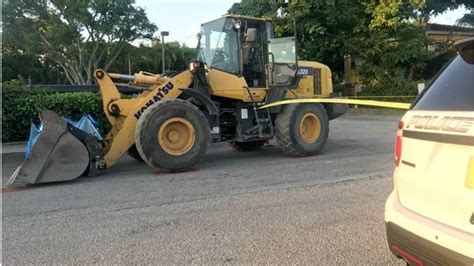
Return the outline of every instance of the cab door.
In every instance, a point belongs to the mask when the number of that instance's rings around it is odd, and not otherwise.
[[[268,57],[269,62],[268,66],[269,80],[269,87],[276,86],[288,86],[293,84],[297,71],[297,61],[296,52],[295,37],[285,37],[281,38],[275,38],[269,39],[268,44]]]
[[[287,87],[294,84],[294,82],[298,69],[297,60],[296,37],[296,33],[295,20],[291,21],[287,19],[282,19],[266,23],[267,42],[268,64],[267,62],[268,84],[268,88],[277,87]]]

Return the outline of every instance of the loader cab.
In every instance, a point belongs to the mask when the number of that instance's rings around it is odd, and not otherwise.
[[[268,20],[256,18],[237,16],[227,16],[202,24],[200,33],[198,35],[198,59],[206,64],[208,68],[226,72],[226,73],[235,75],[244,80],[246,84],[249,88],[267,88],[289,86],[293,84],[296,76],[297,68],[297,60],[294,31],[290,31],[290,34],[282,34],[281,30],[277,35],[274,30],[276,22]]]

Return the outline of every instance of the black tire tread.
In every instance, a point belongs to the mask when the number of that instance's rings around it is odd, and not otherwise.
[[[187,101],[179,99],[175,99],[171,100],[167,100],[159,102],[153,105],[146,109],[138,120],[136,126],[136,138],[135,136],[137,150],[139,151],[139,154],[144,154],[142,147],[143,146],[139,137],[137,137],[138,133],[142,131],[146,127],[146,123],[151,115],[153,114],[153,110],[157,108],[164,108],[169,105],[172,105],[178,102],[182,103],[190,107],[195,110],[198,115],[204,120],[202,121],[207,121],[205,115],[194,105]],[[174,172],[183,172],[188,170],[193,167],[187,167],[172,169],[165,168],[156,166],[152,166],[150,159],[142,156],[143,160],[150,166],[156,169],[161,172],[167,173]],[[207,143],[210,144],[210,134],[208,134],[208,139]]]
[[[296,109],[296,105],[288,105],[283,107],[282,112],[279,113],[275,121],[275,134],[278,146],[287,154],[291,156],[303,156],[296,149],[291,140],[290,133],[290,127],[291,119],[292,115]]]
[[[292,105],[287,105],[283,107],[282,112],[279,113],[275,121],[275,134],[278,146],[284,151],[287,155],[297,157],[302,157],[307,156],[305,153],[298,151],[294,143],[292,142],[291,137],[290,128],[293,116],[299,106],[300,105],[294,104],[290,104]],[[325,117],[328,122],[328,117],[326,112],[324,112]],[[324,107],[320,106],[325,110]],[[329,133],[329,127],[328,130]]]

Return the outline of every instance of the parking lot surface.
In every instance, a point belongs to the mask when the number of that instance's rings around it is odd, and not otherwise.
[[[226,143],[212,144],[204,159],[191,172],[171,174],[158,173],[126,156],[115,166],[92,178],[81,178],[76,181],[17,189],[2,188],[3,264],[133,263],[173,264],[178,263],[214,264],[271,263],[351,264],[399,264],[387,248],[383,216],[384,202],[392,188],[393,156],[393,140],[399,116],[361,115],[349,114],[331,122],[329,140],[323,152],[318,156],[302,158],[287,157],[275,146],[266,147],[257,152],[243,153],[232,150]],[[3,184],[24,156],[20,153],[3,154]]]

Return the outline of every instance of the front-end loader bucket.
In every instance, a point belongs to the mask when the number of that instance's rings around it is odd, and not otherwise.
[[[16,170],[10,178],[7,185],[25,185],[52,182],[67,181],[72,180],[82,175],[86,170],[89,164],[89,155],[88,150],[82,142],[69,132],[67,122],[54,112],[49,110],[46,110],[41,113],[41,118],[43,125],[43,129],[25,161]]]

